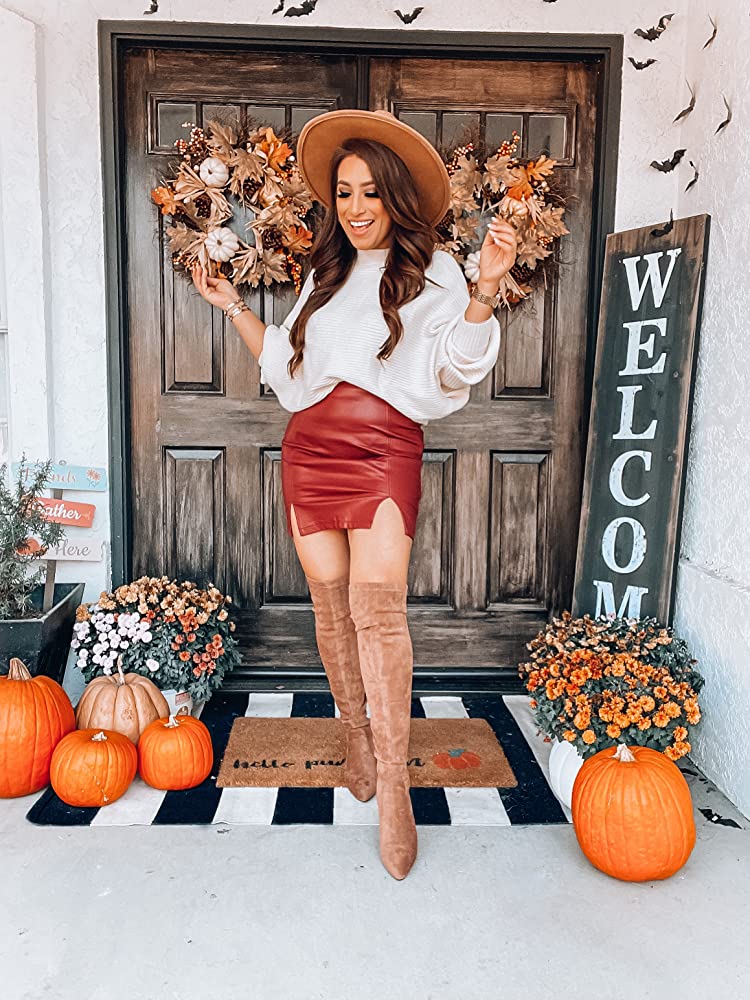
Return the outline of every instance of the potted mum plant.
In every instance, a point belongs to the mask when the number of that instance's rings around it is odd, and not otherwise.
[[[46,675],[61,683],[70,646],[76,609],[84,590],[84,583],[54,583],[51,607],[44,608],[44,557],[49,547],[59,544],[65,537],[64,526],[46,519],[44,506],[39,502],[51,471],[52,461],[36,464],[33,470],[27,467],[25,453],[20,460],[16,484],[7,483],[7,462],[0,469],[0,673],[7,674],[11,658],[21,658],[32,676]]]
[[[97,601],[81,605],[77,610],[72,645],[78,651],[76,663],[87,682],[99,675],[109,676],[121,666],[123,671],[141,674],[151,679],[162,691],[172,715],[195,713],[194,709],[206,702],[221,684],[225,675],[240,662],[241,657],[234,637],[235,623],[228,618],[231,599],[212,585],[202,590],[194,582],[144,576],[111,592],[102,592]]]
[[[611,616],[573,618],[567,610],[540,631],[527,646],[531,651],[530,660],[519,665],[519,673],[532,697],[531,702],[540,729],[554,742],[550,756],[550,780],[554,792],[570,808],[573,783],[583,761],[606,747],[623,744],[652,747],[675,762],[690,752],[689,732],[701,719],[697,696],[704,683],[685,642],[653,618],[629,619]]]

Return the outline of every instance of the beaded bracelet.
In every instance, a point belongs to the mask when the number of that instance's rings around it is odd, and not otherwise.
[[[241,299],[237,299],[225,309],[225,315],[232,320],[238,316],[242,311],[249,310],[249,306]]]

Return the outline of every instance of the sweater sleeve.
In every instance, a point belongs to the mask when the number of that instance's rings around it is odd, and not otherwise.
[[[291,390],[299,391],[302,380],[302,372],[298,369],[293,380],[289,377],[287,365],[294,352],[289,339],[292,326],[314,286],[314,269],[312,269],[304,283],[296,302],[287,316],[280,325],[268,324],[265,328],[262,351],[258,358],[260,370],[260,382],[269,385],[280,400],[288,396]]]
[[[445,304],[432,332],[439,338],[436,354],[435,374],[441,386],[447,389],[454,389],[477,384],[487,375],[497,361],[501,337],[500,324],[494,313],[486,320],[479,322],[466,321],[464,314],[471,300],[464,275],[458,262],[447,252],[435,251],[445,258],[444,265],[440,270],[440,278],[445,286]]]

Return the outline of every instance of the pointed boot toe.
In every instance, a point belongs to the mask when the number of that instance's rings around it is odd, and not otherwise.
[[[390,765],[379,762],[377,791],[380,831],[380,854],[382,862],[387,871],[397,880],[403,879],[410,871],[417,857],[418,839],[409,790],[410,782],[406,765]]]

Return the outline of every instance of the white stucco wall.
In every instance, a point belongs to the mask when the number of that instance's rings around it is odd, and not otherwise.
[[[750,18],[746,9],[734,0],[711,3],[711,12],[720,29],[712,46],[701,48],[711,32],[703,3],[692,0],[686,42],[685,76],[696,90],[696,110],[684,120],[681,141],[701,173],[697,185],[686,194],[682,183],[675,214],[681,216],[705,212],[711,214],[711,230],[688,470],[675,621],[675,628],[690,642],[707,680],[702,697],[704,724],[697,729],[693,756],[721,787],[726,788],[745,815],[750,815],[750,733],[744,719],[750,705],[750,362],[747,328],[750,307],[748,211],[750,207],[745,171],[750,160],[750,101],[747,84],[750,67]],[[717,136],[714,130],[726,116],[722,92],[732,108],[733,119]]]
[[[412,26],[402,26],[390,3],[327,2],[306,18],[285,18],[266,0],[161,0],[159,13],[141,19],[149,24],[158,20],[401,29],[406,39],[413,29],[624,34],[626,56],[659,60],[643,72],[624,62],[616,219],[618,231],[667,219],[671,207],[677,216],[711,211],[713,227],[677,599],[676,626],[692,643],[709,679],[704,697],[706,720],[694,757],[746,813],[750,814],[749,738],[745,733],[742,711],[750,707],[750,683],[745,662],[750,618],[750,532],[742,516],[749,478],[746,442],[750,432],[747,353],[742,351],[746,231],[742,229],[748,201],[742,190],[742,156],[748,143],[747,97],[741,92],[748,60],[748,17],[735,0],[678,0],[668,8],[676,15],[657,43],[634,36],[634,27],[654,25],[666,8],[649,1],[624,4],[617,0],[564,0],[558,3],[498,4],[496,0],[475,0],[470,23],[451,0],[432,0]],[[47,380],[37,364],[30,394],[20,390],[21,362],[11,362],[15,387],[12,399],[11,452],[14,461],[25,446],[33,458],[44,442],[39,419],[49,405],[48,436],[52,457],[76,464],[109,465],[97,29],[97,19],[140,19],[146,0],[19,0],[0,6],[0,89],[4,95],[0,137],[26,135],[31,144],[31,169],[6,142],[0,149],[0,184],[31,199],[29,219],[3,217],[9,277],[20,246],[33,268],[19,301],[35,298],[33,336],[50,372]],[[57,579],[86,579],[86,601],[109,585],[109,564],[60,563]],[[665,158],[683,144],[703,172],[698,185],[687,195],[680,194],[692,173],[686,159],[672,174],[659,174],[648,166],[652,158]],[[689,98],[684,75],[699,89],[694,114],[676,126],[672,120]],[[723,115],[721,87],[734,107],[734,123],[713,142],[710,136]],[[711,30],[708,10],[719,22],[719,35],[710,49],[700,49]],[[107,498],[98,494],[97,524],[108,530]],[[19,312],[16,327],[25,337],[30,318]],[[38,249],[39,233],[46,234],[46,251]]]

